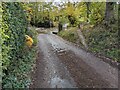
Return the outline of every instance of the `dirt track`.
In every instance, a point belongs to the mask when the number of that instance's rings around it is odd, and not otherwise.
[[[38,37],[39,42],[38,47],[39,47],[39,51],[36,63],[36,67],[32,78],[33,80],[31,85],[30,88],[117,88],[118,86],[118,72],[117,68],[114,68],[107,63],[104,62],[100,59],[81,49],[75,46],[59,37],[55,35],[51,34],[40,34]]]

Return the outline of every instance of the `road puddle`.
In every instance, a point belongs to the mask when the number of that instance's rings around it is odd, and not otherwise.
[[[73,88],[73,87],[72,83],[71,85],[69,81],[65,79],[61,79],[60,77],[56,76],[55,77],[50,80],[52,81],[49,81],[50,83],[51,88],[65,88],[70,87],[68,88]]]

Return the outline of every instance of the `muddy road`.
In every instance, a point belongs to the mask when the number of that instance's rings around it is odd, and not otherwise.
[[[59,37],[55,35],[51,34],[39,34],[38,38],[39,42],[38,45],[39,49],[38,58],[37,56],[36,66],[34,72],[31,74],[33,75],[32,80],[33,78],[32,83],[30,86],[30,88],[118,88],[118,72],[117,68],[111,66],[107,63],[103,62],[102,60],[83,50],[75,46]]]

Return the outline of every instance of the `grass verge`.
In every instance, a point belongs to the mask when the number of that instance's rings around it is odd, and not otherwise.
[[[67,40],[74,43],[78,44],[79,42],[79,37],[77,33],[77,28],[75,27],[70,27],[72,28],[68,28],[68,30],[64,30],[59,32],[58,35],[60,36],[66,40]]]
[[[120,52],[120,50],[118,48],[118,29],[116,24],[112,24],[111,27],[112,28],[108,28],[101,24],[102,25],[98,25],[92,28],[86,28],[82,30],[83,33],[86,39],[87,45],[88,43],[89,50],[95,53],[97,53],[101,55],[105,56],[116,61],[120,61],[118,56],[118,52]]]
[[[118,54],[120,51],[118,48],[118,29],[116,24],[112,24],[111,27],[112,28],[107,28],[103,25],[102,24],[100,25],[94,26],[94,27],[90,25],[84,25],[81,31],[82,31],[84,36],[86,40],[86,42],[88,45],[89,51],[94,53],[97,54],[104,56],[119,62],[120,60]],[[66,40],[67,40],[74,43],[79,44],[79,47],[80,45],[83,49],[84,48],[82,44],[80,42],[77,32],[77,27],[70,27],[72,28],[68,28],[68,30],[59,32],[58,35],[65,39]]]

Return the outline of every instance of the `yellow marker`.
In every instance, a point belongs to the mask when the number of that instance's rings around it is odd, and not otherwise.
[[[31,47],[33,43],[33,39],[29,36],[27,35],[25,35],[26,41],[26,45],[29,47]]]

